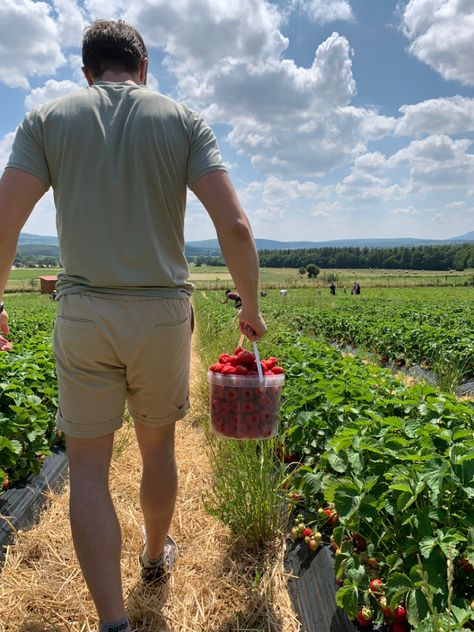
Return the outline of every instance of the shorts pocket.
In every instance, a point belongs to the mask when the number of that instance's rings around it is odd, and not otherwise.
[[[95,322],[91,320],[61,315],[58,315],[57,320],[58,325],[63,326],[69,327],[77,329],[87,329],[92,328],[96,326]]]
[[[191,307],[189,301],[186,299],[168,299],[159,303],[157,312],[155,313],[154,324],[155,329],[177,327],[189,321],[191,316]]]

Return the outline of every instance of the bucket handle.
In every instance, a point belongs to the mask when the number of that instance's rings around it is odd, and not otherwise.
[[[264,383],[264,378],[262,370],[260,358],[257,346],[256,341],[252,341],[252,345],[254,354],[256,359],[257,369],[260,383]],[[244,334],[241,334],[239,341],[239,346],[242,346],[244,342],[244,338],[245,338]]]

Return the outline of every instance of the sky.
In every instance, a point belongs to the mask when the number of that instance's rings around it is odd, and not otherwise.
[[[87,88],[81,72],[81,41],[84,28],[96,19],[123,19],[141,31],[149,52],[149,88],[182,102],[200,113],[215,131],[223,158],[256,237],[284,241],[325,241],[334,239],[407,237],[445,239],[474,230],[474,0],[95,0],[0,0],[0,170],[6,164],[16,128],[27,111],[70,92]],[[202,206],[189,191],[185,230],[186,241],[216,238],[215,229]],[[35,208],[22,231],[43,235],[56,235],[54,202],[50,190]]]

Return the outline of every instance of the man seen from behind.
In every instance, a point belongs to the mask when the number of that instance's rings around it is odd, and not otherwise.
[[[17,131],[9,160],[0,182],[0,298],[1,302],[17,246],[19,234],[36,203],[51,186],[55,202],[58,234],[64,271],[58,278],[58,307],[53,347],[56,360],[59,394],[57,428],[65,434],[70,476],[70,520],[75,551],[100,619],[100,632],[130,631],[124,604],[120,570],[121,534],[108,483],[114,435],[122,424],[125,405],[131,415],[143,463],[140,496],[146,539],[140,561],[143,582],[154,583],[165,579],[176,557],[177,546],[169,534],[178,485],[173,439],[176,423],[189,409],[189,374],[192,326],[191,292],[184,250],[184,222],[187,186],[195,193],[213,221],[223,255],[242,302],[238,315],[241,333],[255,341],[267,332],[258,304],[258,257],[251,228],[224,166],[213,131],[198,114],[179,103],[146,88],[148,61],[146,46],[137,30],[121,21],[98,21],[85,30],[82,49],[84,74],[89,87],[28,112]],[[8,334],[8,304],[0,312],[0,333]],[[9,350],[16,336],[12,330],[9,342],[0,334],[0,348]]]

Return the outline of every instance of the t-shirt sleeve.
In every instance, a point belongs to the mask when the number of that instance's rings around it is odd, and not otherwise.
[[[213,171],[228,171],[223,163],[216,137],[213,131],[207,123],[195,113],[193,113],[192,121],[193,123],[191,131],[187,171],[187,185],[191,187],[200,177]]]
[[[13,144],[11,153],[5,168],[11,167],[19,169],[27,172],[37,177],[50,186],[51,182],[50,174],[44,150],[41,122],[34,112],[30,112],[25,117],[23,121],[17,129]]]

